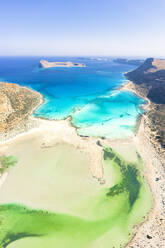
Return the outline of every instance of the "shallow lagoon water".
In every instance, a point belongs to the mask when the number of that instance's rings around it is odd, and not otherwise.
[[[28,142],[15,144],[13,152],[19,157],[19,162],[16,166],[12,168],[7,179],[1,188],[0,207],[1,230],[0,237],[0,243],[2,247],[17,248],[23,247],[42,248],[48,248],[57,246],[64,248],[73,247],[91,247],[95,248],[104,247],[119,247],[124,245],[131,238],[133,225],[139,223],[150,209],[151,205],[151,197],[148,187],[140,173],[140,169],[142,161],[137,157],[135,162],[128,162],[109,148],[105,148],[103,155],[106,184],[101,185],[94,179],[90,176],[88,165],[88,157],[74,148],[68,145],[60,145],[47,149],[39,149],[34,141],[30,140]],[[144,207],[142,203],[145,200],[149,202]],[[28,153],[21,153],[26,149]]]

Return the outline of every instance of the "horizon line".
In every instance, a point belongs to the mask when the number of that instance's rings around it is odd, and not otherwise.
[[[7,55],[9,54],[1,55],[0,53],[0,57],[113,57],[124,58],[122,57],[131,58],[150,58],[161,57],[165,57],[165,56],[155,56],[139,55],[140,56],[136,55],[105,55],[97,54],[93,55],[85,54],[84,55],[80,54],[74,55],[76,54],[63,54],[59,55],[53,54],[52,55],[48,54],[36,54],[38,55],[30,54],[13,54]]]

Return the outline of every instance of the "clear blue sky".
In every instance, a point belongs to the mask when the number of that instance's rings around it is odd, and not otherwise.
[[[147,56],[165,56],[165,0],[4,0],[0,0],[0,55],[88,55]]]

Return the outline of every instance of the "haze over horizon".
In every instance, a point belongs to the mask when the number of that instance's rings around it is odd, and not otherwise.
[[[59,1],[55,0],[35,0],[24,1],[18,0],[7,0],[0,3],[1,14],[0,29],[1,33],[0,46],[0,56],[19,55],[78,55],[130,56],[159,57],[165,57],[165,34],[164,30],[165,16],[165,0],[136,0],[132,1],[128,0],[89,0],[80,1],[70,0],[63,0]]]

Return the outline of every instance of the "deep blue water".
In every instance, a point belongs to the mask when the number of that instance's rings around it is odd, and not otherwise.
[[[133,131],[137,118],[142,112],[141,105],[145,102],[130,92],[121,92],[116,90],[125,80],[125,79],[122,73],[135,68],[134,66],[124,65],[113,63],[111,58],[107,58],[107,60],[100,60],[88,58],[60,57],[53,57],[45,58],[51,61],[69,61],[86,63],[87,67],[77,68],[61,68],[39,69],[38,64],[41,58],[39,57],[0,57],[0,80],[16,83],[20,85],[26,86],[38,91],[44,95],[45,103],[35,111],[35,116],[51,119],[63,119],[70,115],[71,115],[73,124],[77,127],[80,134],[86,135],[103,136],[116,138],[127,137],[133,135]]]

